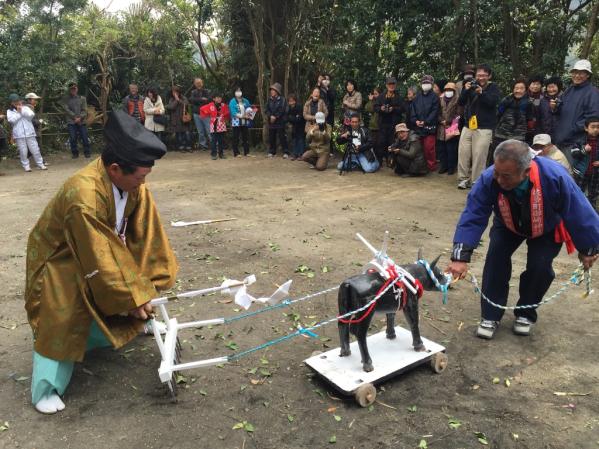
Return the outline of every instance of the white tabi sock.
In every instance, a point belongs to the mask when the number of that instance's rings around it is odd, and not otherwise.
[[[65,405],[58,395],[55,393],[51,394],[43,397],[35,406],[36,410],[44,414],[53,414],[57,412],[65,409]]]
[[[144,333],[148,335],[154,335],[154,331],[153,328],[155,322],[155,324],[157,329],[161,335],[162,335],[166,334],[167,328],[166,324],[164,322],[156,320],[149,320],[144,323]]]

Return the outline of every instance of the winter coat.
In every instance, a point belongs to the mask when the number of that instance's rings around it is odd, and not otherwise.
[[[365,106],[365,111],[369,113],[370,115],[369,125],[369,129],[372,131],[378,131],[379,123],[379,113],[374,111],[375,101],[374,99],[368,101]]]
[[[440,98],[440,106],[438,120],[439,124],[437,130],[437,139],[441,141],[446,141],[445,130],[451,125],[453,120],[460,115],[460,108],[458,104],[459,98],[456,94],[448,102],[444,96]],[[445,125],[440,124],[444,121]],[[450,138],[452,139],[460,136]]]
[[[193,107],[193,111],[195,114],[199,114],[199,108],[211,102],[211,96],[209,91],[206,88],[198,89],[195,88],[191,90],[189,101]]]
[[[420,138],[415,132],[411,131],[409,133],[408,139],[404,141],[398,139],[389,147],[392,149],[399,149],[399,153],[392,153],[396,163],[405,173],[413,175],[423,175],[428,173],[428,170],[424,153]]]
[[[328,88],[320,87],[320,97],[325,102],[327,109],[326,118],[326,122],[332,125],[334,122],[334,109],[336,94],[335,90],[330,86]]]
[[[480,95],[473,89],[463,89],[459,98],[459,104],[464,107],[464,119],[467,126],[472,115],[476,115],[478,124],[478,129],[495,129],[497,122],[497,114],[496,109],[501,97],[499,89],[495,83],[489,82],[485,87]]]
[[[359,133],[360,143],[361,141],[358,151],[359,153],[364,154],[368,161],[372,162],[376,160],[376,156],[373,150],[373,143],[368,129],[362,126],[360,126],[357,131]],[[341,135],[336,139],[337,144],[343,145],[348,143],[352,138],[352,133],[357,132],[350,128],[346,130],[351,134],[346,138]]]
[[[267,117],[267,121],[271,129],[281,128],[284,126],[286,119],[287,103],[285,98],[280,95],[273,98],[269,96],[266,106],[265,111]],[[277,117],[274,123],[269,122],[271,116]]]
[[[145,121],[144,126],[149,130],[153,132],[161,132],[165,131],[165,126],[157,123],[153,120],[155,115],[165,115],[165,108],[162,101],[161,97],[158,95],[156,99],[156,102],[152,102],[149,97],[146,97],[144,101],[143,110],[145,114]]]
[[[594,250],[599,249],[599,215],[595,212],[583,193],[576,185],[572,178],[563,167],[551,160],[542,157],[538,157],[534,159],[539,169],[540,180],[542,188],[544,229],[545,234],[553,235],[554,229],[563,221],[565,226],[572,238],[576,249],[586,255],[594,254]],[[488,225],[490,216],[494,211],[493,226],[505,226],[499,210],[498,197],[501,190],[494,178],[494,167],[492,166],[485,170],[473,185],[467,200],[466,206],[459,219],[453,239],[454,245],[451,259],[469,262],[473,250],[478,247],[482,236]]]
[[[550,105],[550,100],[555,98],[558,102],[561,101],[561,93],[556,97],[551,97],[546,95],[542,98],[540,106],[540,126],[538,127],[539,133],[549,134],[554,141],[554,134],[556,129],[559,116],[552,111]]]
[[[173,97],[171,97],[166,107],[170,114],[169,121],[169,131],[178,133],[179,132],[188,132],[190,129],[189,123],[184,123],[182,119],[184,111],[186,111],[189,103],[186,97],[181,94],[179,100],[177,100]]]
[[[220,103],[220,107],[214,102],[209,103],[200,108],[200,116],[203,118],[210,118],[210,133],[223,133],[227,131],[226,124],[230,117],[229,107],[224,103]]]
[[[309,149],[315,151],[318,155],[330,152],[330,142],[332,134],[332,127],[326,123],[324,130],[321,131],[318,126],[312,127],[306,136]]]
[[[127,95],[122,101],[123,110],[129,115],[139,119],[142,124],[144,124],[145,120],[144,106],[145,100],[144,96],[140,95],[137,95],[136,98],[132,98],[131,95]],[[134,114],[136,105],[138,110],[138,114],[137,118]]]
[[[518,100],[512,95],[509,95],[502,100],[499,105],[497,114],[498,118],[498,123],[495,129],[495,137],[505,140],[510,139],[515,139],[524,141],[526,137],[528,129],[531,129],[533,125],[534,113],[533,106],[528,97],[525,96]]]
[[[236,97],[235,97],[230,100],[228,107],[231,119],[231,127],[249,126],[248,124],[249,120],[246,117],[247,110],[251,108],[250,102],[245,98],[241,98],[242,105],[244,111],[242,115],[241,109],[238,101]]]
[[[12,125],[12,135],[13,139],[25,138],[30,137],[35,137],[36,133],[32,121],[35,115],[33,110],[25,106],[22,106],[20,113],[16,108],[11,106],[7,111],[7,121]]]
[[[585,136],[584,125],[585,120],[591,117],[599,117],[599,90],[590,83],[590,80],[580,85],[572,85],[562,94],[562,101],[556,112],[559,117],[557,123],[554,133],[555,141],[558,147],[570,145],[582,139]]]
[[[303,113],[303,117],[306,122],[305,129],[306,135],[310,130],[310,129],[316,126],[315,119],[315,114],[317,113],[312,113],[312,106],[311,108],[312,100],[310,99],[304,104]],[[316,112],[323,112],[326,118],[328,113],[328,109],[324,100],[319,99],[316,110]]]
[[[288,122],[292,128],[291,134],[293,138],[301,137],[305,132],[305,126],[306,122],[303,115],[303,109],[297,102],[293,107],[289,107],[287,116]]]
[[[85,125],[85,119],[87,116],[87,103],[85,97],[77,95],[75,96],[68,94],[62,98],[61,103],[63,109],[66,115],[67,124],[75,124],[75,118],[81,118],[80,125]]]
[[[406,110],[404,101],[397,91],[395,91],[393,96],[387,98],[388,92],[386,91],[379,95],[375,104],[374,110],[379,116],[379,127],[393,127],[401,122]],[[382,106],[388,106],[392,108],[391,111],[386,111]]]
[[[432,90],[427,93],[419,92],[410,105],[410,124],[416,133],[421,136],[432,135],[436,134],[439,112],[439,98]],[[419,128],[416,124],[416,121],[424,121],[424,126]]]
[[[358,114],[359,117],[362,106],[362,94],[354,90],[352,94],[346,93],[343,98],[342,103],[344,115],[343,120],[349,119],[351,114]]]

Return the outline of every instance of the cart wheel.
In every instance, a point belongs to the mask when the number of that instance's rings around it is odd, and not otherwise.
[[[311,355],[312,357],[317,356],[323,353],[323,352],[319,350],[316,350],[311,353]]]
[[[362,407],[366,407],[374,403],[376,398],[376,389],[373,384],[367,383],[360,386],[355,392],[355,399],[358,404]]]
[[[448,364],[448,356],[444,353],[440,352],[433,355],[431,359],[431,366],[432,370],[436,373],[440,373],[444,371],[446,368]]]

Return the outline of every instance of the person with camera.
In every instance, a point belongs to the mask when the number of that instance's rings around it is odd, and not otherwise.
[[[378,170],[380,166],[373,149],[373,144],[368,129],[360,125],[360,116],[355,112],[350,118],[350,127],[342,134],[336,140],[338,144],[346,144],[346,155],[343,160],[336,166],[339,171],[350,170],[355,167],[360,167],[366,173],[372,173]]]
[[[425,156],[419,136],[413,131],[409,130],[405,123],[400,123],[395,128],[397,138],[393,144],[388,147],[388,151],[394,163],[394,169],[396,174],[402,177],[412,177],[426,175],[428,171]]]
[[[561,79],[558,75],[547,79],[545,83],[545,94],[544,94],[540,104],[540,124],[539,128],[541,133],[548,134],[553,140],[557,124],[558,116],[554,112],[557,106],[561,101],[561,97],[563,90],[563,84]]]
[[[558,119],[553,138],[556,145],[561,149],[572,164],[571,151],[579,141],[585,137],[585,122],[588,118],[599,116],[599,91],[590,81],[592,74],[591,61],[582,59],[575,63],[570,72],[572,79],[572,85],[561,95],[561,101],[556,101],[552,108]]]
[[[435,148],[436,144],[437,125],[438,119],[440,102],[439,97],[433,90],[434,78],[429,75],[424,75],[421,80],[421,87],[422,91],[417,94],[410,106],[410,123],[412,128],[420,138],[426,159],[429,171],[435,171],[437,167],[436,158],[436,152]]]
[[[379,116],[379,137],[380,151],[376,158],[381,162],[388,157],[387,148],[393,143],[395,126],[401,122],[406,110],[403,99],[396,90],[397,85],[397,81],[395,77],[388,77],[386,80],[386,88],[385,92],[378,96],[377,101],[374,106],[374,110]]]
[[[497,121],[496,108],[501,98],[501,94],[498,87],[490,81],[492,75],[491,68],[486,64],[479,64],[476,69],[475,79],[471,81],[466,81],[458,102],[464,109],[465,126],[462,130],[458,147],[458,189],[467,189],[479,178],[485,167],[494,129]]]
[[[327,168],[330,155],[330,145],[332,133],[332,127],[328,124],[325,123],[326,117],[323,112],[317,112],[315,115],[316,126],[311,128],[307,134],[308,150],[302,155],[301,159],[311,165],[310,168],[314,168],[319,171],[323,171]]]

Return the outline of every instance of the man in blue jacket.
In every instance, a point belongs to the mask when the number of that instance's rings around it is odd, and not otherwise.
[[[491,213],[495,212],[490,233],[490,241],[483,272],[482,294],[495,303],[504,307],[507,302],[512,268],[511,256],[525,240],[528,247],[526,270],[520,276],[518,306],[537,305],[548,290],[555,276],[552,266],[553,259],[559,254],[563,241],[571,252],[574,246],[585,269],[589,269],[597,258],[599,251],[599,216],[565,169],[557,163],[546,158],[533,158],[527,144],[517,140],[506,140],[497,147],[494,153],[494,165],[485,170],[468,196],[466,207],[461,216],[456,229],[451,260],[448,270],[455,278],[461,278],[467,271],[471,256],[488,224]],[[477,337],[491,339],[505,311],[481,298],[482,318],[477,331]],[[529,335],[531,327],[537,320],[536,308],[524,308],[513,311],[516,317],[513,330],[517,335]]]
[[[439,115],[440,101],[438,96],[432,89],[434,81],[433,77],[429,75],[424,75],[421,80],[421,86],[422,92],[418,93],[414,100],[410,103],[410,121],[411,127],[419,136],[425,155],[428,171],[436,171],[436,153],[435,149],[436,143],[436,132]]]
[[[566,156],[572,165],[571,150],[577,142],[584,138],[585,134],[585,122],[588,118],[599,116],[599,90],[591,84],[590,80],[592,73],[590,61],[582,59],[576,62],[571,71],[572,80],[572,84],[563,94],[561,98],[561,102],[555,103],[551,106],[554,114],[558,115],[558,118],[554,133],[553,139],[555,143]]]

